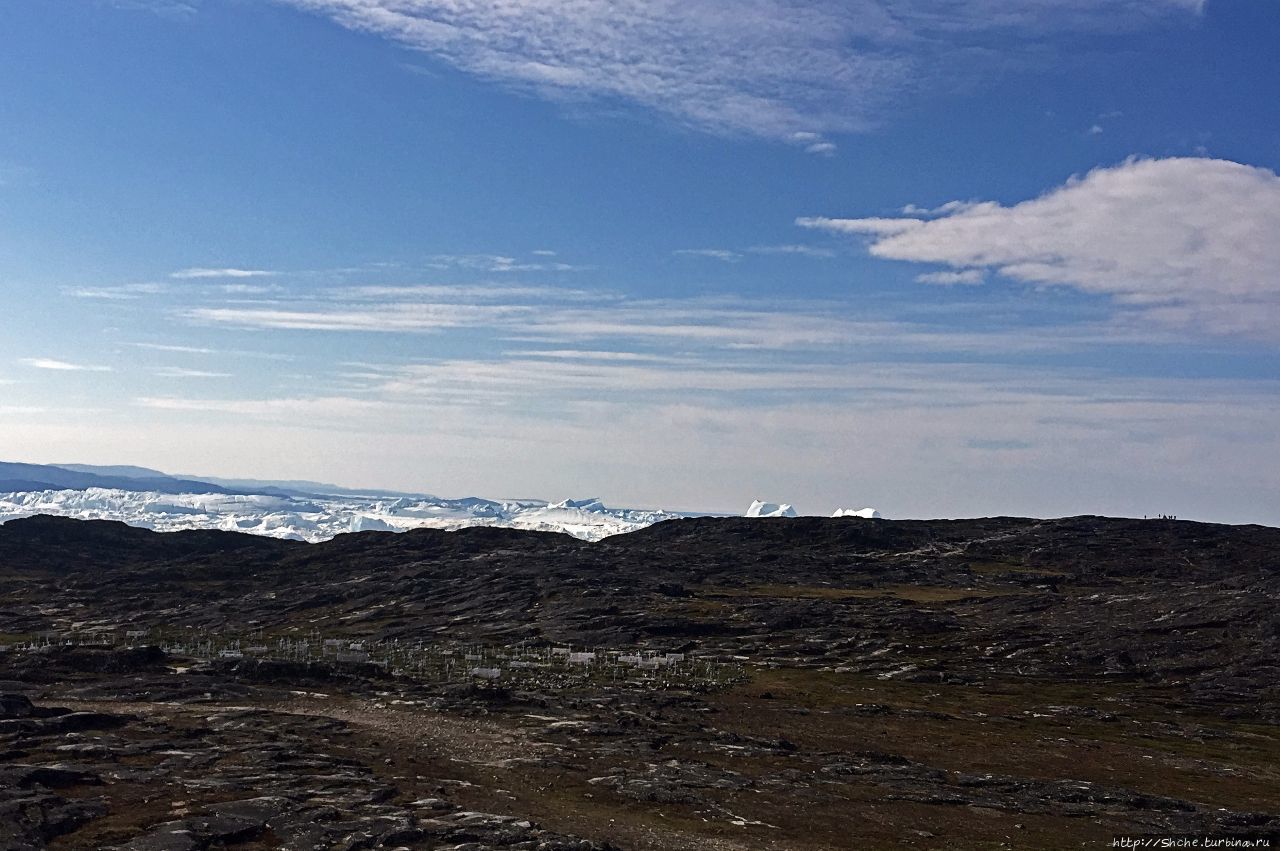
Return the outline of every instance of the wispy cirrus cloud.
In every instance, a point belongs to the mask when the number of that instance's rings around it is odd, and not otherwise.
[[[153,283],[135,283],[112,286],[84,287],[75,287],[62,290],[65,294],[76,298],[114,300],[131,300],[150,295],[159,295],[167,291],[165,284]]]
[[[182,379],[191,378],[195,379],[210,378],[227,378],[232,377],[230,373],[185,368],[170,366],[157,369],[153,372],[157,377]]]
[[[702,248],[700,249],[681,249],[673,251],[675,256],[708,258],[731,263],[737,262],[742,259],[742,255],[736,251],[725,249]]]
[[[446,284],[394,284],[390,285],[363,285],[330,289],[324,294],[334,300],[372,301],[383,300],[438,300],[444,302],[485,303],[521,300],[555,302],[578,301],[609,301],[618,297],[606,291],[534,285]]]
[[[75,372],[109,372],[113,371],[111,367],[103,365],[84,364],[49,358],[22,358],[18,362],[31,368],[54,371]]]
[[[778,244],[776,245],[758,245],[739,250],[715,248],[681,249],[671,252],[676,256],[709,258],[728,263],[737,263],[744,259],[746,255],[756,255],[799,256],[815,258],[830,258],[836,256],[832,249],[801,244]]]
[[[123,10],[148,12],[164,18],[179,20],[189,19],[199,12],[199,0],[98,0],[115,8]]]
[[[896,218],[874,217],[851,219],[820,217],[798,217],[795,222],[798,227],[850,235],[867,235],[879,237],[887,237],[908,231],[918,226],[923,220],[914,218]]]
[[[760,255],[772,255],[799,256],[815,258],[833,258],[837,253],[830,249],[803,244],[778,244],[776,245],[763,245],[753,246],[745,250],[749,253]]]
[[[682,397],[692,392],[722,396],[751,392],[793,394],[866,387],[866,374],[842,369],[806,367],[779,368],[760,361],[733,366],[720,362],[651,362],[620,360],[601,360],[593,354],[581,357],[553,358],[520,357],[498,360],[456,360],[404,366],[372,388],[391,397],[429,397],[486,405],[500,399],[508,403],[552,397],[596,400],[607,397],[634,404],[660,398]]]
[[[284,288],[277,285],[265,284],[226,284],[218,287],[218,291],[224,294],[231,295],[261,295],[282,292]]]
[[[1053,326],[1040,321],[1031,332],[1012,321],[1005,327],[955,328],[924,314],[915,320],[873,312],[863,303],[855,313],[840,303],[791,299],[776,300],[730,296],[657,299],[544,287],[421,286],[336,288],[284,304],[266,300],[182,309],[178,317],[204,326],[320,333],[410,334],[462,333],[501,344],[516,341],[554,344],[561,349],[632,351],[645,355],[672,354],[674,350],[866,351],[876,347],[884,351],[998,353],[1060,351],[1101,343],[1162,342],[1150,329],[1118,328],[1059,317]],[[954,319],[954,304],[945,318]]]
[[[428,264],[428,268],[459,268],[485,272],[502,273],[525,272],[566,272],[581,271],[591,268],[562,262],[548,260],[555,253],[533,252],[539,259],[535,261],[523,261],[514,257],[492,254],[434,255]]]
[[[491,325],[517,314],[531,314],[536,309],[530,305],[474,305],[439,303],[397,302],[367,306],[331,306],[308,308],[288,308],[255,306],[198,308],[187,311],[185,316],[198,322],[253,328],[284,330],[397,332],[431,332],[445,329]]]
[[[986,272],[981,269],[967,269],[959,271],[953,271],[947,270],[924,273],[917,275],[915,280],[920,283],[948,286],[953,285],[975,285],[983,283],[986,277]]]
[[[744,133],[794,144],[813,154],[829,155],[836,149],[828,134],[864,130],[880,121],[886,106],[924,84],[943,66],[951,74],[987,51],[973,49],[985,37],[1007,34],[1007,51],[1014,51],[1031,36],[1082,30],[1116,31],[1196,14],[1202,0],[1064,0],[1051,4],[1029,0],[979,0],[965,3],[937,0],[753,0],[729,5],[718,0],[522,0],[500,4],[478,0],[277,0],[328,17],[345,27],[382,36],[476,75],[547,96],[620,100],[648,108],[691,126],[720,133]]]
[[[383,413],[397,406],[387,401],[335,396],[324,396],[259,399],[197,399],[161,396],[146,396],[135,398],[134,404],[142,407],[173,412],[200,413],[214,413],[270,419],[299,420],[330,420],[356,418]]]
[[[950,267],[920,276],[927,283],[976,283],[988,271],[1031,285],[1058,285],[1110,296],[1123,313],[1175,329],[1212,334],[1243,335],[1280,341],[1280,176],[1268,169],[1222,160],[1197,158],[1133,159],[1074,178],[1040,197],[1012,205],[964,202],[933,211],[934,218],[800,218],[797,225],[836,233],[871,237],[867,249],[874,257]]]
[[[653,0],[489,3],[478,0],[283,0],[291,5],[326,15],[346,27],[387,37],[479,76],[555,98],[578,97],[620,100],[650,108],[687,124],[719,132],[742,132],[776,138],[807,146],[820,143],[822,132],[868,127],[872,103],[883,98],[882,86],[907,75],[909,63],[880,49],[851,51],[849,42],[892,36],[899,28],[886,10],[871,2],[851,11],[831,2],[791,3],[781,0],[757,0],[736,8],[707,0]]]
[[[236,279],[270,277],[279,274],[277,271],[257,269],[192,267],[172,272],[169,277],[176,279],[212,279],[227,278]]]
[[[127,344],[135,348],[157,351],[186,354],[216,354],[217,350],[206,347],[193,346],[174,344],[165,344],[145,342],[134,342]]]

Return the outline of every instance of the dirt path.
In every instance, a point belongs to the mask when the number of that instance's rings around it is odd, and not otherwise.
[[[373,741],[379,750],[368,752],[370,769],[377,773],[408,771],[403,758],[412,754],[422,757],[413,768],[426,771],[431,764],[444,772],[430,783],[457,784],[452,793],[466,807],[531,818],[555,830],[608,838],[622,848],[644,851],[783,851],[787,845],[733,840],[708,834],[716,827],[708,822],[705,833],[661,825],[661,818],[650,808],[599,800],[576,791],[587,779],[539,764],[542,758],[564,750],[559,744],[533,739],[540,728],[535,718],[528,726],[499,724],[488,720],[457,717],[415,704],[398,705],[385,700],[338,697],[308,693],[267,700],[260,704],[238,703],[183,704],[164,702],[85,700],[57,697],[52,700],[77,710],[135,714],[141,717],[198,717],[238,711],[264,712],[286,716],[319,718],[343,722]]]

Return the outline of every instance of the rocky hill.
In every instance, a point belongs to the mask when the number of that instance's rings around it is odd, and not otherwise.
[[[0,525],[0,716],[0,848],[538,848],[737,849],[1101,847],[1111,836],[1161,833],[1264,834],[1280,830],[1280,529],[1099,518],[899,521],[853,518],[703,518],[672,521],[592,544],[565,535],[490,528],[355,533],[313,545],[215,531],[158,534],[116,523],[36,517]]]

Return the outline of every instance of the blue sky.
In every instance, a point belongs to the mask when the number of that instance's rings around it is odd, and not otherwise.
[[[0,7],[0,451],[10,460],[133,463],[193,474],[317,478],[454,495],[603,497],[608,503],[733,512],[757,496],[816,513],[871,503],[890,516],[1163,512],[1214,520],[1275,523],[1280,509],[1280,112],[1280,8],[1268,0],[940,0],[604,2],[600,0],[11,0]]]

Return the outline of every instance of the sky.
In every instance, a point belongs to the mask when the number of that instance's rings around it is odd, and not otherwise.
[[[182,474],[312,479],[465,497],[600,497],[609,505],[739,513],[754,499],[792,503],[803,514],[874,505],[888,517],[1126,515],[1280,524],[1280,3],[1269,0],[67,0],[8,0],[0,5],[0,459],[142,465]]]

